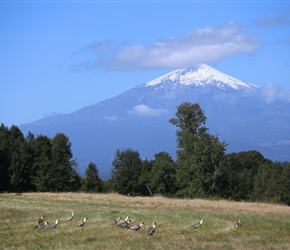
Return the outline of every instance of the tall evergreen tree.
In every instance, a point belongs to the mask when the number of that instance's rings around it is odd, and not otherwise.
[[[35,149],[36,139],[33,133],[29,132],[28,133],[26,137],[26,151],[24,159],[25,165],[27,166],[29,174],[29,176],[27,176],[29,185],[28,188],[29,191],[36,191],[35,180],[36,175],[37,175],[34,162],[36,158]]]
[[[74,191],[78,189],[80,185],[80,180],[78,175],[74,167],[76,166],[76,162],[72,159],[73,155],[71,149],[71,143],[66,135],[62,133],[57,133],[52,140],[52,146],[51,150],[52,160],[52,168],[49,173],[48,184],[51,191],[57,191],[55,192],[64,191]]]
[[[176,117],[169,120],[171,123],[179,128],[176,133],[177,137],[177,144],[179,149],[177,151],[177,174],[176,174],[179,190],[176,195],[183,197],[205,197],[215,192],[217,187],[217,181],[220,174],[220,169],[224,159],[226,144],[225,142],[219,142],[218,136],[210,135],[208,132],[208,128],[205,127],[206,117],[203,111],[198,103],[192,104],[188,102],[184,102],[177,108]]]
[[[17,191],[26,192],[30,191],[31,192],[36,190],[36,189],[33,183],[34,171],[33,166],[35,165],[33,164],[34,158],[34,152],[33,145],[32,141],[28,141],[26,138],[20,149],[20,168],[18,172],[13,175],[18,177]],[[31,139],[30,137],[29,140]]]
[[[82,189],[86,192],[100,192],[103,190],[103,186],[101,178],[99,176],[99,172],[97,167],[95,163],[91,162],[88,165],[88,166],[85,173],[85,179],[84,177],[83,182]]]
[[[50,177],[54,173],[50,174],[52,171],[52,146],[51,139],[44,135],[38,135],[35,140],[35,147],[34,149],[35,155],[33,168],[35,172],[35,175],[33,179],[34,184],[36,187],[36,191],[43,192],[52,191],[50,185]]]
[[[10,191],[10,186],[9,169],[11,162],[11,154],[10,143],[11,143],[10,139],[10,135],[9,128],[2,123],[0,127],[0,192],[6,191]]]
[[[28,175],[27,171],[28,173],[27,167],[24,160],[26,152],[27,147],[24,136],[20,130],[17,126],[13,125],[10,129],[10,149],[12,153],[11,154],[11,161],[9,169],[10,182],[12,189],[12,191],[17,192],[22,192],[26,184],[26,179]]]
[[[139,180],[142,170],[142,161],[138,152],[133,150],[131,148],[122,151],[117,149],[112,165],[115,167],[112,169],[112,179],[116,191],[121,194],[129,194],[136,195],[141,193],[140,181]]]

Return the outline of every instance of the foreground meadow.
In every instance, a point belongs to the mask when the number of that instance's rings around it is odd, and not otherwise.
[[[0,249],[167,249],[257,249],[290,249],[290,207],[282,205],[225,201],[217,200],[212,201],[199,199],[187,200],[171,199],[160,197],[132,197],[113,194],[52,193],[26,193],[22,194],[0,194]],[[146,224],[138,232],[109,225],[108,222],[120,216],[124,219],[128,214],[132,220],[131,224],[138,224],[142,221]],[[41,214],[52,224],[56,219],[60,219],[60,223],[55,229],[45,228],[41,230],[34,229]],[[147,236],[146,232],[155,220],[157,224],[156,231],[153,236]],[[203,226],[195,230],[189,226],[199,221],[204,218]],[[76,227],[76,224],[85,217],[89,219],[83,227]],[[240,229],[235,228],[235,222],[240,218],[243,225]],[[71,222],[65,219],[70,216],[72,209],[75,213],[75,217]]]

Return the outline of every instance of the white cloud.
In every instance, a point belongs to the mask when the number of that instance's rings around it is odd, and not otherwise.
[[[134,109],[127,112],[133,114],[140,116],[158,116],[162,114],[167,113],[167,110],[163,109],[155,109],[151,108],[148,106],[144,104],[140,104],[142,105],[137,105],[133,108]]]
[[[258,42],[256,37],[243,34],[242,28],[232,23],[228,23],[221,26],[215,27],[208,27],[196,30],[184,35],[168,37],[159,39],[155,43],[147,45],[143,44],[131,45],[124,43],[100,42],[94,43],[97,45],[89,44],[88,49],[96,56],[94,61],[90,63],[86,62],[81,65],[87,68],[99,68],[118,69],[118,70],[127,69],[173,68],[188,67],[201,63],[213,63],[218,62],[226,58],[239,54],[248,54],[252,52],[256,49]]]
[[[261,96],[267,103],[271,103],[278,100],[283,101],[290,102],[290,90],[277,85],[272,83],[269,83],[259,89],[259,92]]]

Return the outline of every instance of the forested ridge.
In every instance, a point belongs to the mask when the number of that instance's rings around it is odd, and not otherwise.
[[[268,159],[264,158],[262,154],[254,150],[225,154],[227,143],[219,140],[218,135],[210,135],[206,124],[206,116],[198,103],[193,104],[186,102],[178,106],[175,116],[169,122],[176,126],[177,148],[175,161],[167,152],[156,152],[153,159],[142,159],[138,151],[130,148],[123,150],[117,149],[112,164],[111,178],[105,181],[100,178],[97,165],[91,161],[88,165],[84,176],[80,176],[77,170],[77,162],[73,157],[69,137],[62,133],[58,133],[52,138],[42,135],[35,135],[30,132],[25,136],[18,127],[14,125],[9,128],[2,123],[0,127],[0,192],[116,192],[127,195],[138,195],[145,196],[158,194],[169,197],[188,198],[201,198],[228,199],[235,200],[283,203],[290,205],[290,162],[274,162]]]

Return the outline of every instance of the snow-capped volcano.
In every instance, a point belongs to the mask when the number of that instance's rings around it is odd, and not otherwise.
[[[176,84],[187,85],[204,86],[208,86],[212,85],[221,88],[229,88],[237,90],[246,89],[255,89],[257,86],[240,80],[223,73],[205,64],[200,64],[192,68],[185,68],[177,69],[171,72],[146,83],[146,86],[150,86],[165,85],[169,83]]]
[[[199,103],[207,118],[206,124],[211,134],[217,134],[221,140],[228,143],[227,152],[237,152],[247,150],[257,150],[270,159],[282,161],[289,161],[290,139],[289,135],[290,113],[290,103],[276,100],[271,103],[262,100],[258,87],[227,75],[204,64],[192,68],[178,69],[148,82],[139,85],[105,101],[88,106],[69,114],[57,115],[44,118],[29,124],[25,124],[19,127],[25,134],[30,131],[36,135],[40,134],[52,137],[57,133],[62,132],[69,136],[72,143],[72,149],[81,173],[84,173],[89,161],[96,163],[102,177],[109,177],[113,159],[117,149],[131,148],[138,151],[143,158],[153,159],[154,154],[162,151],[167,152],[174,157],[177,149],[176,138],[176,128],[169,121],[175,114],[177,108],[182,102]]]

